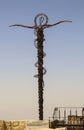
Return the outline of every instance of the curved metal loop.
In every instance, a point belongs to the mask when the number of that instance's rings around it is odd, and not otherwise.
[[[41,27],[45,26],[48,22],[48,16],[45,14],[41,13],[37,15],[36,15],[34,19],[35,26]]]

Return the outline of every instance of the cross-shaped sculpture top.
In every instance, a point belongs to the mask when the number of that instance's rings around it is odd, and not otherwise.
[[[35,29],[42,28],[43,29],[47,28],[58,25],[59,24],[65,22],[73,22],[69,20],[64,20],[57,22],[53,24],[48,24],[48,18],[46,14],[41,13],[37,15],[36,16],[34,19],[34,21],[35,25],[33,26],[28,26],[20,24],[15,24],[8,27],[17,26],[18,26],[26,28]]]

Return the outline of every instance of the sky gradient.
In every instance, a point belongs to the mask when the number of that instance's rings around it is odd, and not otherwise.
[[[72,23],[63,23],[51,28],[44,30],[45,39],[44,44],[44,51],[46,52],[46,56],[44,59],[44,66],[47,70],[47,74],[44,77],[45,86],[44,87],[44,119],[48,119],[53,113],[54,107],[63,106],[84,106],[84,0],[11,0],[1,0],[0,3],[0,119],[8,120],[15,119],[38,119],[38,80],[34,76],[37,72],[37,68],[34,67],[34,65],[37,60],[37,51],[33,44],[35,39],[34,30],[18,27],[14,27],[10,28],[9,26],[17,23],[32,26],[34,25],[34,18],[37,14],[41,13],[45,13],[49,19],[48,23],[51,24],[57,22],[61,20],[72,20]]]

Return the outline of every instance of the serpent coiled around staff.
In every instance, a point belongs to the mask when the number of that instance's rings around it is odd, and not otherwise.
[[[43,31],[44,27],[48,22],[48,18],[47,15],[43,14],[38,14],[34,19],[36,29],[35,27],[34,35],[35,34],[37,38],[34,40],[34,44],[38,51],[37,57],[39,57],[39,60],[35,63],[35,67],[39,68],[39,69],[44,71],[40,74],[44,74],[42,75],[46,74],[47,71],[46,70],[42,65],[43,65],[43,59],[46,55],[46,54],[43,50],[43,41],[45,40],[44,37]],[[36,77],[38,78],[40,75],[39,73],[33,76]],[[43,83],[44,85],[44,80]],[[39,70],[38,72],[40,72]]]

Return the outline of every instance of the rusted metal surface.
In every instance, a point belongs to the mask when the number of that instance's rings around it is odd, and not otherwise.
[[[45,14],[41,13],[37,15],[36,16],[34,19],[34,21],[35,25],[33,26],[28,26],[20,24],[15,24],[10,26],[10,27],[14,26],[18,26],[31,29],[34,29],[34,32],[37,38],[34,40],[35,47],[37,48],[37,54],[38,60],[35,64],[35,65],[38,69],[38,74],[37,74],[33,77],[37,77],[38,79],[38,95],[39,111],[39,120],[43,120],[43,96],[44,84],[43,75],[46,74],[46,70],[43,66],[43,59],[45,55],[46,57],[46,55],[43,50],[43,43],[45,39],[44,38],[44,29],[55,26],[61,23],[66,22],[72,22],[68,20],[66,20],[60,21],[53,24],[48,24],[48,16]]]

